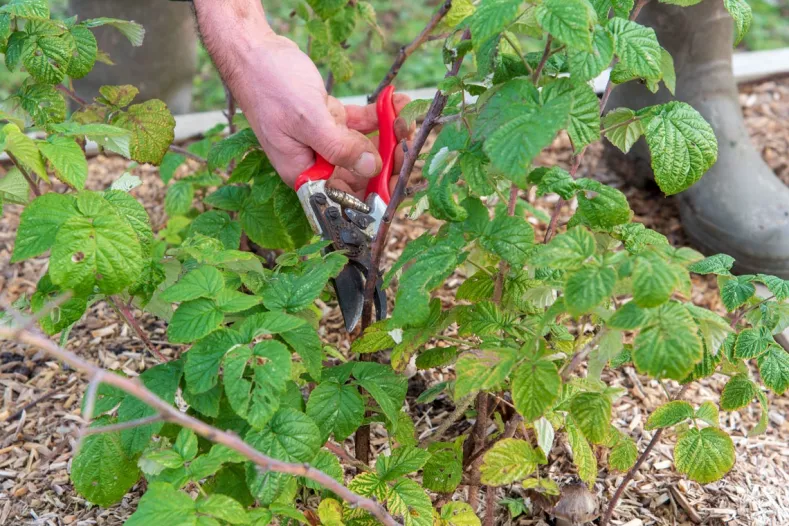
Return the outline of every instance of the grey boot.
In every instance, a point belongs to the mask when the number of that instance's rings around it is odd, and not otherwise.
[[[708,254],[727,253],[736,259],[736,271],[743,273],[767,273],[789,278],[789,189],[773,173],[750,142],[739,104],[737,87],[732,72],[733,23],[720,0],[705,0],[696,6],[683,8],[656,2],[649,3],[640,14],[638,21],[655,29],[660,43],[674,58],[677,77],[676,99],[687,102],[700,112],[711,125],[717,137],[719,150],[718,161],[694,186],[679,195],[682,224],[688,236],[698,249]],[[663,86],[655,96],[638,82],[630,82],[614,89],[606,110],[622,106],[635,109],[668,101],[673,98]],[[643,138],[629,155],[640,160],[638,167],[647,167],[648,151]]]
[[[109,54],[116,66],[98,63],[88,76],[75,82],[75,87],[79,95],[89,100],[98,94],[98,88],[103,85],[133,84],[140,89],[139,101],[155,98],[163,100],[174,114],[189,113],[192,100],[192,82],[197,70],[197,36],[190,4],[182,2],[170,2],[166,0],[70,0],[70,11],[81,19],[108,17],[137,21],[147,30],[142,47],[133,47],[118,31],[108,27],[99,28],[95,32],[100,49]]]

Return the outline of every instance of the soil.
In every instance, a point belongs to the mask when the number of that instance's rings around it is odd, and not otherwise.
[[[77,374],[35,350],[0,341],[0,526],[33,525],[120,525],[134,510],[143,485],[139,484],[118,505],[106,510],[92,505],[76,494],[69,480],[70,463],[82,422],[79,407],[86,382]],[[640,470],[620,502],[613,524],[630,526],[702,524],[773,526],[789,524],[789,431],[787,398],[771,396],[768,432],[752,439],[745,436],[760,418],[756,404],[725,416],[722,425],[737,445],[737,464],[723,480],[703,487],[680,476],[671,465],[674,437],[667,433]],[[106,303],[100,302],[73,328],[66,347],[108,369],[120,369],[133,376],[156,363],[139,340]],[[785,184],[789,185],[789,81],[780,79],[742,87],[740,99],[754,145]],[[626,193],[638,221],[665,234],[675,246],[687,245],[674,199],[664,198],[653,184],[631,184],[646,177],[627,163],[608,163],[603,145],[590,147],[579,174],[612,184]],[[629,433],[642,451],[653,434],[643,429],[647,415],[667,399],[661,385],[626,369],[607,373],[609,382],[628,391],[614,406],[614,424]],[[0,220],[0,303],[5,305],[34,291],[36,282],[46,271],[46,257],[9,264],[21,207],[7,206]],[[100,157],[90,160],[89,187],[102,190],[127,169],[142,178],[143,184],[132,193],[146,206],[155,229],[165,226],[163,204],[165,189],[154,167],[133,166],[118,157]],[[416,404],[413,397],[428,386],[452,378],[452,368],[417,373],[410,380],[408,404],[420,438],[429,435],[455,407],[444,394],[430,405]],[[425,218],[410,222],[403,213],[391,231],[392,241],[385,255],[390,263],[406,243],[438,224]],[[551,454],[552,467],[542,474],[565,484],[576,481],[567,446],[560,435]],[[326,319],[320,330],[325,341],[346,353],[350,352],[337,307],[324,304]],[[177,356],[187,348],[166,343],[164,323],[138,311],[140,322],[164,356]],[[693,301],[723,314],[714,279],[694,278]],[[692,387],[687,397],[695,403],[718,400],[726,378],[716,375]],[[593,490],[600,502],[607,502],[624,475],[602,469]],[[568,139],[560,136],[539,161],[570,165],[571,153]],[[551,518],[538,513],[511,519],[502,507],[497,519],[500,524],[551,525]],[[523,195],[537,210],[551,214],[556,196],[539,198]],[[459,278],[453,275],[438,294],[446,303],[451,303]],[[374,428],[373,446],[377,454],[389,448],[382,429]],[[523,491],[516,486],[499,489],[500,496],[520,497]],[[461,433],[469,423],[451,427],[449,435]],[[572,215],[572,204],[562,212],[562,224]],[[532,218],[540,239],[545,229]],[[465,499],[461,490],[453,498]],[[670,391],[679,387],[669,382]]]

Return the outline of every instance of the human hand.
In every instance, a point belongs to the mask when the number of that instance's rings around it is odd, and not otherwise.
[[[321,76],[312,61],[290,39],[270,34],[255,53],[260,57],[246,66],[243,77],[239,76],[235,95],[243,109],[264,150],[278,173],[289,186],[293,186],[299,174],[314,164],[316,152],[337,167],[329,185],[362,196],[368,179],[380,173],[382,162],[377,150],[377,137],[368,138],[363,135],[378,130],[378,121],[374,104],[364,106],[344,105],[335,98],[327,95]],[[401,119],[395,122],[395,131],[398,141],[409,138],[413,130],[408,128]],[[411,100],[403,94],[395,94],[393,101],[397,113]],[[396,148],[394,173],[399,173],[404,155],[401,148]]]

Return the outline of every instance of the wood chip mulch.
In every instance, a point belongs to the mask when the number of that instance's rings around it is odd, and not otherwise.
[[[120,525],[134,510],[141,491],[140,483],[118,505],[106,510],[92,505],[76,494],[69,480],[70,464],[81,424],[80,403],[86,384],[80,376],[35,350],[0,341],[0,526]],[[737,465],[723,480],[702,487],[679,476],[671,465],[674,438],[668,433],[636,476],[619,505],[614,524],[632,526],[701,524],[743,526],[775,526],[789,524],[789,431],[787,398],[771,396],[768,431],[754,439],[745,437],[759,419],[757,403],[727,416],[721,424],[737,445]],[[134,335],[105,303],[99,302],[73,330],[66,347],[102,366],[135,375],[156,363]],[[753,142],[782,181],[789,183],[789,78],[743,86],[740,99]],[[638,220],[668,236],[675,245],[687,244],[673,199],[666,199],[648,185],[625,185],[621,166],[615,171],[603,160],[604,148],[600,144],[590,148],[578,176],[594,177],[625,191]],[[628,391],[614,406],[614,425],[633,436],[642,451],[653,434],[643,429],[648,414],[667,399],[661,386],[627,368],[615,374],[607,372],[609,382]],[[7,205],[0,221],[0,301],[5,303],[33,293],[37,281],[46,271],[46,257],[9,264],[21,207]],[[451,369],[415,373],[411,378],[408,403],[416,423],[418,437],[428,436],[455,408],[445,394],[429,405],[415,405],[415,397],[428,386],[453,378]],[[163,202],[165,189],[154,168],[145,166],[130,168],[144,183],[132,192],[149,211],[155,230],[164,226]],[[429,219],[407,220],[402,219],[391,228],[392,241],[385,255],[392,262],[406,243],[438,225]],[[90,161],[89,186],[101,190],[130,167],[123,159],[100,157]],[[337,307],[327,304],[321,332],[326,342],[346,353],[349,348]],[[553,464],[545,475],[562,482],[575,482],[567,446],[559,434],[551,456]],[[164,355],[176,356],[186,348],[166,344],[164,323],[144,314],[139,320]],[[693,387],[687,397],[697,404],[709,399],[717,403],[726,378],[717,374]],[[722,312],[714,280],[695,278],[693,301]],[[601,471],[594,489],[599,501],[607,502],[624,474]],[[571,154],[568,139],[560,137],[539,161],[569,166]],[[552,525],[545,516],[521,517],[512,521],[501,508],[499,524]],[[460,276],[452,276],[437,296],[450,305]],[[538,210],[551,214],[555,195],[536,200],[532,194],[528,199]],[[378,454],[389,448],[383,430],[374,428],[373,444]],[[500,496],[520,496],[518,487],[500,489]],[[463,432],[468,423],[451,427],[449,435]],[[566,222],[573,210],[568,205],[561,218]],[[545,233],[543,226],[538,227],[538,240]]]

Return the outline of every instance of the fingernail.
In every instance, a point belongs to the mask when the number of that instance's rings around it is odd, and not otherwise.
[[[371,177],[375,175],[376,165],[375,157],[371,152],[363,152],[356,162],[353,169],[356,174],[365,177]]]

